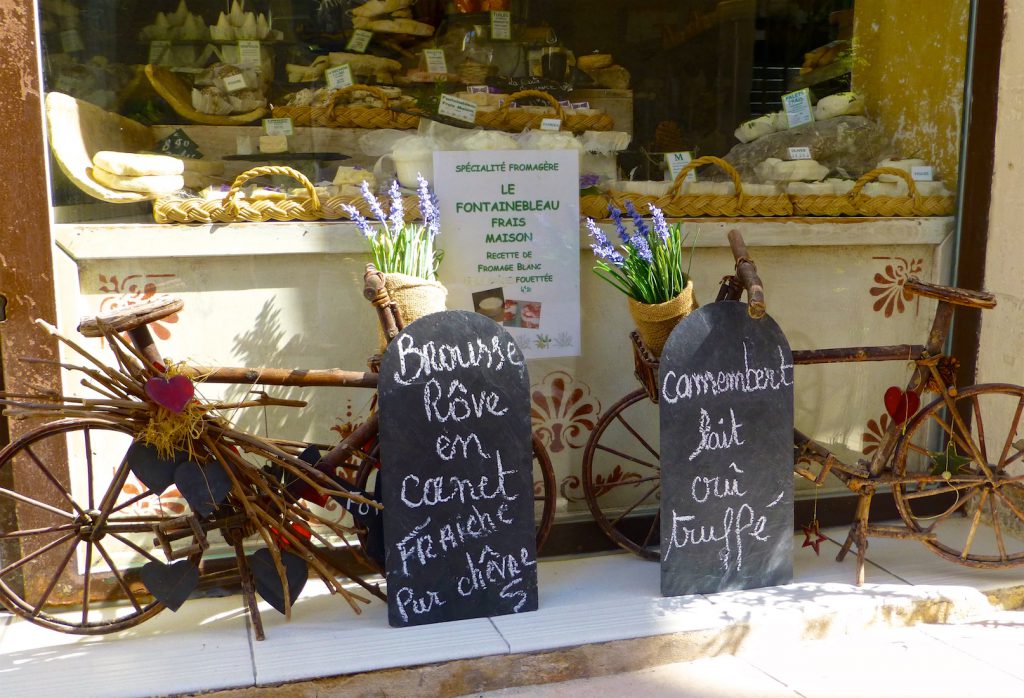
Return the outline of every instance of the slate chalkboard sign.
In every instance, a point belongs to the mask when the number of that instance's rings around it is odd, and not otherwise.
[[[382,360],[379,385],[382,492],[389,621],[392,626],[407,626],[536,610],[538,604],[533,496],[529,382],[524,356],[509,333],[483,315],[462,311],[448,311],[425,316],[408,326],[391,342]]]
[[[792,577],[793,503],[793,358],[786,338],[771,317],[754,320],[748,316],[746,303],[718,302],[701,307],[681,322],[670,336],[660,360],[661,519],[662,595],[671,596],[788,584]]]

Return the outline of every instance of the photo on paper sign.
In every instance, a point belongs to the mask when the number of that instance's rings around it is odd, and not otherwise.
[[[507,327],[520,327],[530,329],[540,329],[541,308],[542,302],[519,300],[506,300],[503,325]]]
[[[504,298],[503,289],[499,287],[472,293],[474,312],[483,315],[496,322],[501,323],[505,316],[505,308],[506,302]]]

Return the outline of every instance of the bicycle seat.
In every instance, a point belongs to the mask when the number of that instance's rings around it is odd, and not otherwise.
[[[924,282],[914,277],[910,277],[904,284],[904,288],[912,293],[956,305],[981,309],[990,309],[996,306],[995,297],[990,293],[940,285]]]
[[[78,332],[87,337],[98,337],[108,334],[128,331],[166,317],[180,311],[184,306],[183,300],[177,297],[164,294],[159,294],[142,303],[119,308],[91,317],[82,318],[78,325]]]

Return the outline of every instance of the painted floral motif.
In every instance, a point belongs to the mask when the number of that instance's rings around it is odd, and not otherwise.
[[[105,312],[140,304],[154,297],[160,290],[159,286],[168,279],[176,278],[174,274],[132,274],[119,279],[116,275],[107,276],[99,274],[99,292],[109,294],[100,301],[100,311]],[[171,336],[171,331],[167,326],[178,322],[178,314],[175,313],[152,323],[148,326],[159,340],[168,340]]]
[[[621,487],[628,486],[637,487],[644,478],[640,473],[625,470],[618,463],[608,475],[595,474],[594,490],[595,496],[599,499],[613,490]],[[583,491],[581,477],[574,475],[569,475],[563,479],[560,485],[560,492],[563,498],[572,503],[577,503],[585,501],[585,495]]]
[[[924,259],[907,259],[899,257],[875,257],[874,259],[888,261],[883,272],[876,273],[874,277],[874,285],[870,290],[871,295],[877,297],[872,309],[877,312],[883,312],[888,319],[896,312],[901,314],[905,312],[907,304],[914,296],[903,287],[908,277],[920,274],[923,269]]]
[[[125,509],[123,513],[138,516],[151,516],[172,517],[181,516],[187,512],[188,506],[186,501],[177,488],[171,487],[158,497],[147,496]],[[122,489],[123,495],[128,499],[133,498],[148,490],[133,477],[131,477]]]
[[[890,418],[887,413],[883,413],[877,420],[873,419],[869,420],[866,426],[867,431],[862,434],[863,454],[866,456],[872,456],[879,446],[885,431],[889,428],[890,422]]]
[[[551,373],[538,385],[533,388],[531,417],[535,432],[547,449],[556,454],[568,448],[578,449],[585,446],[589,434],[596,426],[601,411],[600,402],[592,393],[589,386],[576,380],[567,372],[559,370]]]

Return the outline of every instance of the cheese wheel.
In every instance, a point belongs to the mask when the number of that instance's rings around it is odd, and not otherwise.
[[[121,152],[111,151],[99,151],[93,157],[93,164],[98,168],[115,175],[125,176],[180,175],[184,170],[184,165],[180,159],[165,155]]]
[[[768,134],[775,132],[775,114],[768,114],[743,123],[736,130],[734,134],[737,139],[743,143],[748,143]]]
[[[814,120],[824,120],[844,115],[855,115],[864,113],[864,99],[854,92],[843,92],[822,98],[814,107]]]
[[[93,178],[102,185],[112,189],[147,194],[167,194],[175,192],[185,187],[182,175],[155,175],[123,176],[111,173],[95,166],[91,171]]]

